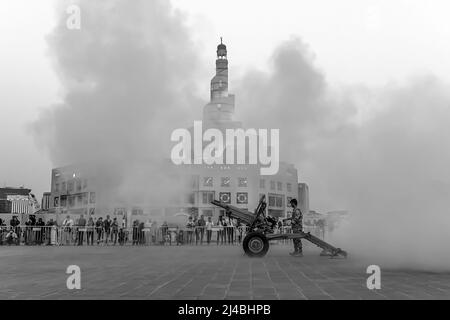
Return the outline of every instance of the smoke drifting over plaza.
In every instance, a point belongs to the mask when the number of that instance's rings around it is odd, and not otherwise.
[[[254,71],[248,74],[239,86],[238,96],[247,121],[280,128],[281,151],[300,168],[300,176],[311,185],[311,205],[326,209],[348,209],[352,215],[347,226],[339,230],[337,239],[353,252],[370,257],[372,261],[381,261],[387,266],[399,266],[415,268],[433,267],[446,269],[450,268],[450,252],[446,246],[449,241],[450,218],[447,201],[450,197],[450,179],[448,165],[450,158],[450,86],[431,75],[408,79],[402,84],[388,84],[384,88],[350,87],[337,91],[327,84],[325,75],[314,66],[312,50],[298,39],[292,39],[282,44],[273,55],[271,72]]]
[[[103,189],[116,201],[145,201],[153,202],[161,200],[165,193],[156,190],[174,190],[177,186],[159,168],[170,155],[169,139],[171,131],[191,117],[189,106],[200,105],[200,101],[193,96],[194,89],[190,80],[195,75],[198,64],[194,46],[183,24],[183,14],[173,11],[167,1],[82,1],[78,4],[83,8],[83,27],[75,32],[68,32],[66,25],[67,16],[59,15],[59,23],[48,39],[50,53],[63,87],[63,102],[47,109],[33,126],[34,131],[38,134],[39,140],[48,150],[55,165],[61,166],[76,163],[87,163],[95,171]],[[63,12],[71,2],[60,2],[57,12]]]
[[[237,94],[237,112],[247,127],[280,128],[281,157],[295,164],[302,180],[308,182],[311,192],[311,206],[320,210],[347,209],[351,215],[348,225],[337,231],[336,240],[352,254],[369,256],[374,263],[415,268],[450,269],[450,252],[446,244],[450,242],[450,217],[447,201],[450,197],[450,126],[450,86],[432,75],[426,75],[387,85],[382,88],[370,88],[359,85],[345,88],[333,86],[326,81],[326,70],[318,70],[314,62],[314,48],[310,48],[299,38],[295,37],[280,44],[273,54],[269,70],[252,70],[234,81],[233,91]],[[170,132],[175,128],[188,126],[199,114],[205,98],[197,95],[197,84],[205,66],[197,54],[198,44],[193,42],[189,29],[183,24],[184,14],[173,10],[167,1],[79,1],[83,11],[83,26],[78,32],[66,32],[66,16],[61,16],[58,25],[48,39],[50,53],[63,87],[63,101],[46,109],[31,129],[38,135],[38,143],[47,149],[54,164],[59,166],[74,163],[90,163],[111,196],[130,201],[135,197],[157,202],[167,193],[176,192],[175,185],[158,166],[170,155]]]

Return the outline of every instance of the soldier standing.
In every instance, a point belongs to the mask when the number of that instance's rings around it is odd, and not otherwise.
[[[303,232],[303,225],[302,221],[303,217],[301,210],[297,208],[298,204],[296,199],[292,199],[290,202],[291,207],[292,205],[293,211],[291,221],[292,232],[294,233],[299,232]],[[302,249],[302,244],[301,239],[296,238],[298,239],[293,239],[294,247],[294,252],[290,253],[290,255],[298,257],[302,257],[303,256]]]

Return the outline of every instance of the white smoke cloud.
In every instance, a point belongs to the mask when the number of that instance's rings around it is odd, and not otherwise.
[[[78,4],[81,10],[81,30],[69,30],[66,26],[65,8],[73,1],[58,2],[58,25],[48,37],[49,49],[57,73],[61,81],[63,93],[62,102],[46,109],[33,127],[39,141],[48,151],[55,166],[62,166],[70,164],[89,164],[104,192],[114,198],[105,201],[138,201],[152,204],[173,195],[177,190],[177,183],[171,180],[163,169],[170,154],[170,134],[173,129],[189,124],[192,114],[199,114],[201,109],[193,110],[193,106],[201,106],[201,102],[195,97],[195,76],[200,68],[195,52],[196,44],[190,40],[189,31],[184,24],[184,14],[172,8],[168,1],[80,0]]]
[[[325,211],[335,209],[348,209],[351,213],[349,224],[338,232],[335,241],[352,254],[366,257],[379,265],[425,268],[450,269],[450,249],[446,246],[450,241],[450,213],[447,202],[450,197],[450,126],[450,87],[431,75],[408,80],[406,84],[390,84],[383,88],[367,88],[360,86],[342,89],[339,93],[328,85],[324,76],[314,65],[314,58],[305,44],[299,39],[292,39],[279,46],[273,56],[271,69],[265,72],[257,71],[249,72],[239,85],[238,100],[239,107],[246,122],[281,129],[280,136],[284,157],[298,166],[301,180],[310,183],[311,206]]]

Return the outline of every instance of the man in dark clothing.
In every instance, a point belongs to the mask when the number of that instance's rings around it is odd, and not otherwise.
[[[203,215],[201,215],[200,220],[199,218],[197,222],[196,235],[196,246],[200,240],[200,244],[203,244],[203,240],[205,231],[206,222]]]
[[[43,244],[44,238],[44,230],[45,224],[41,217],[40,217],[36,223],[36,226],[38,229],[35,234],[36,236],[36,244],[40,245]]]
[[[96,221],[95,226],[97,234],[97,245],[99,245],[102,239],[103,233],[103,222],[102,217],[98,217],[100,218]]]
[[[293,211],[291,219],[291,224],[292,232],[294,233],[299,232],[303,232],[303,223],[302,221],[303,217],[302,213],[298,207],[297,209],[297,200],[295,199],[291,199],[290,203],[293,209]],[[298,239],[293,239],[294,245],[294,252],[290,253],[292,256],[301,257],[303,256],[302,249],[302,244],[301,239],[296,238]]]
[[[111,220],[109,215],[107,215],[107,216],[103,223],[103,226],[105,234],[105,242],[106,246],[108,244],[108,240],[111,234],[111,228],[112,220]]]
[[[84,215],[81,215],[78,221],[78,231],[77,229],[78,236],[77,234],[78,242],[78,246],[82,246],[84,241],[84,237],[86,222],[86,218],[85,220]]]
[[[119,226],[117,219],[118,218],[114,218],[111,225],[111,242],[113,242],[115,246],[116,245],[118,236]]]

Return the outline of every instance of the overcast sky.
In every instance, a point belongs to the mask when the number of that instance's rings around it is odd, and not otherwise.
[[[232,79],[252,67],[263,69],[267,66],[267,60],[277,45],[295,35],[300,37],[316,55],[316,65],[325,75],[329,84],[333,86],[364,84],[372,86],[382,86],[391,82],[401,82],[411,75],[434,74],[446,81],[450,81],[450,18],[450,2],[443,0],[407,0],[385,1],[355,0],[333,1],[292,1],[230,0],[226,1],[200,0],[173,0],[175,6],[188,13],[188,23],[192,28],[192,36],[202,50],[198,53],[200,58],[211,65],[211,76],[213,71],[215,48],[221,35],[229,49],[231,73]],[[48,57],[46,37],[56,23],[56,14],[65,15],[65,12],[55,12],[53,1],[5,0],[0,3],[0,135],[1,139],[0,168],[0,185],[31,187],[39,197],[50,188],[50,176],[52,164],[44,151],[38,149],[27,127],[37,118],[40,110],[61,100],[59,83]],[[206,100],[210,76],[204,79],[204,95]]]

